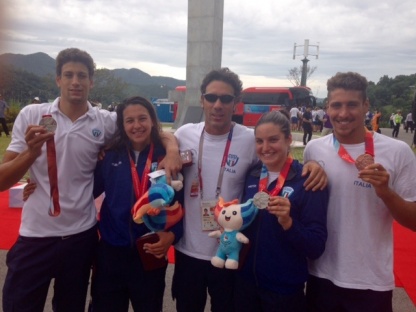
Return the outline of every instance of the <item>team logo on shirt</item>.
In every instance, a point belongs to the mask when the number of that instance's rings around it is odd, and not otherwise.
[[[92,135],[97,138],[98,137],[100,136],[102,132],[100,131],[102,130],[96,129],[92,129]]]
[[[225,171],[231,173],[236,173],[236,170],[233,168],[231,167],[235,167],[239,160],[239,158],[238,156],[233,154],[229,154],[227,159],[226,163],[228,167],[225,168]]]
[[[239,158],[238,156],[233,154],[229,154],[228,157],[227,161],[227,165],[230,167],[234,167],[238,162]]]
[[[282,197],[284,197],[289,198],[290,196],[294,191],[295,190],[291,187],[286,187],[288,186],[284,187],[281,193],[282,193]]]

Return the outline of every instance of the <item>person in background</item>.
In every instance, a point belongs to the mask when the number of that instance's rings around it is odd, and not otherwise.
[[[400,126],[402,122],[403,118],[401,110],[397,110],[397,112],[393,117],[393,126],[392,137],[397,138],[398,135],[400,130]]]
[[[381,117],[381,113],[380,110],[376,109],[375,111],[371,122],[372,126],[372,130],[378,133],[381,133],[380,126],[379,127]]]
[[[3,95],[1,93],[0,96],[0,122],[2,126],[4,132],[5,132],[7,138],[9,135],[9,130],[6,121],[5,116],[5,112],[9,110],[9,106],[7,102],[4,99]],[[2,134],[2,133],[0,129],[0,138]]]
[[[392,312],[392,291],[395,286],[393,271],[393,248],[392,225],[393,219],[414,231],[416,230],[416,189],[410,181],[416,176],[416,168],[415,155],[406,143],[368,130],[364,126],[364,117],[369,108],[367,93],[368,82],[366,78],[355,72],[338,73],[327,81],[328,97],[328,113],[334,128],[333,134],[311,141],[304,150],[304,161],[314,160],[322,164],[329,179],[329,199],[327,221],[328,237],[324,253],[317,259],[309,261],[309,277],[306,291],[308,311],[345,311]]]
[[[321,136],[324,136],[332,133],[333,131],[333,127],[331,122],[327,113],[327,106],[325,106],[324,109],[324,115],[322,120],[323,122],[323,126],[321,134]]]
[[[213,209],[216,205],[220,195],[227,201],[237,199],[241,200],[247,171],[259,161],[256,156],[254,144],[246,144],[254,139],[253,130],[241,125],[232,123],[232,117],[235,106],[239,101],[242,90],[242,83],[237,74],[226,68],[221,68],[210,72],[205,76],[200,87],[201,94],[200,101],[204,111],[205,121],[195,124],[190,123],[182,126],[175,133],[181,150],[192,150],[193,164],[184,168],[184,194],[186,211],[183,223],[184,229],[183,236],[175,246],[175,266],[172,287],[172,295],[176,302],[176,307],[179,312],[185,311],[200,312],[204,311],[208,290],[211,300],[211,311],[216,312],[234,311],[233,302],[234,270],[220,269],[213,266],[210,261],[215,254],[218,247],[218,241],[208,236],[209,231],[217,229]],[[306,182],[308,188],[317,189],[324,187],[326,180],[324,172],[318,164],[311,162],[305,166],[302,175],[310,174]],[[210,216],[203,216],[205,209],[209,212]]]
[[[405,124],[405,129],[407,134],[409,129],[411,130],[411,133],[413,133],[414,127],[414,123],[413,119],[412,114],[413,113],[409,112],[406,117],[406,118],[404,122]]]
[[[116,107],[117,106],[115,102],[113,102],[109,105],[108,106],[107,110],[111,112],[115,111]]]
[[[247,177],[243,199],[243,203],[254,197],[254,204],[257,192],[266,192],[270,195],[267,207],[260,207],[256,218],[250,226],[241,232],[249,239],[250,245],[241,269],[237,271],[235,287],[235,310],[243,312],[279,311],[296,312],[306,311],[306,303],[304,289],[305,283],[308,277],[307,258],[316,259],[323,253],[327,236],[326,223],[326,213],[328,201],[328,190],[308,191],[304,190],[305,177],[302,177],[303,166],[290,155],[290,147],[292,140],[289,117],[285,111],[273,111],[262,115],[255,128],[255,139],[256,153],[262,163],[250,171]]]
[[[291,131],[295,131],[299,130],[298,127],[298,117],[300,112],[298,108],[295,106],[293,106],[290,110],[291,127]]]
[[[304,134],[303,135],[303,144],[305,147],[310,140],[311,140],[312,136],[313,125],[311,109],[312,109],[309,105],[308,107],[307,105],[306,110],[303,114],[302,119],[302,125]]]
[[[392,113],[390,117],[389,118],[390,128],[392,128],[393,130],[394,126],[394,119],[395,113]]]
[[[298,118],[298,131],[302,131],[300,130],[304,127],[302,127],[303,118],[303,114],[306,110],[306,106],[307,105],[303,104],[302,105],[298,107],[299,111]]]
[[[105,196],[101,207],[98,225],[100,240],[95,261],[92,288],[92,306],[94,312],[105,311],[128,311],[130,302],[135,311],[142,311],[155,312],[162,311],[165,281],[166,266],[149,271],[143,270],[143,265],[136,246],[136,239],[150,232],[145,223],[137,224],[132,220],[132,208],[136,201],[146,192],[150,185],[148,174],[156,170],[159,162],[166,154],[160,135],[161,128],[154,109],[150,102],[139,96],[134,96],[123,101],[117,108],[117,132],[105,153],[104,159],[98,162],[94,177],[94,198],[105,192]],[[157,257],[165,257],[170,246],[182,236],[182,222],[178,222],[170,230],[157,232],[160,242],[145,245],[147,251]],[[172,203],[179,199],[182,203],[183,192],[176,193]],[[130,164],[134,164],[134,173]]]
[[[93,109],[87,99],[92,86],[95,67],[93,58],[86,52],[73,47],[61,51],[56,58],[56,82],[61,94],[52,104],[28,105],[21,110],[15,121],[12,140],[4,155],[0,168],[0,190],[4,191],[16,183],[29,171],[32,182],[37,184],[36,189],[23,205],[21,225],[19,231],[19,237],[8,253],[6,262],[8,269],[3,289],[3,311],[43,311],[50,283],[54,278],[54,292],[52,303],[54,311],[84,311],[91,266],[94,253],[98,238],[96,223],[96,210],[93,198],[93,176],[98,153],[113,135],[115,131],[116,114],[106,111]],[[170,160],[166,162],[168,180],[181,167],[176,164],[180,159],[177,146],[169,135],[164,134],[164,144],[169,145]]]
[[[98,109],[102,109],[102,104],[98,101],[96,101],[90,100],[90,102],[93,107],[97,107]]]
[[[39,97],[35,97],[32,99],[32,103],[30,104],[40,104],[41,102]]]
[[[372,128],[372,124],[371,122],[373,118],[373,114],[370,109],[369,111],[368,109],[368,111],[365,116],[365,126],[366,126],[368,130],[373,130]]]
[[[320,106],[318,107],[317,108],[317,116],[319,116],[315,119],[317,119],[317,132],[322,132],[323,128],[323,118],[325,114],[325,113],[324,109]]]
[[[313,132],[317,132],[319,128],[319,125],[320,121],[318,113],[318,109],[317,107],[313,107],[311,111],[312,117],[312,130]]]

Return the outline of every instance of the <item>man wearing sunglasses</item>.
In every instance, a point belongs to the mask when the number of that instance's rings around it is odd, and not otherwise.
[[[192,150],[193,162],[191,166],[183,168],[186,212],[184,216],[184,232],[182,238],[175,246],[175,269],[172,287],[172,295],[176,302],[177,311],[204,311],[208,289],[211,299],[211,311],[233,311],[233,290],[234,270],[215,268],[210,261],[215,254],[218,246],[217,240],[207,236],[210,231],[218,229],[218,225],[214,219],[214,208],[220,196],[227,202],[236,199],[241,200],[246,174],[251,167],[257,163],[253,130],[246,127],[232,122],[232,117],[236,104],[239,100],[242,90],[242,83],[237,75],[227,68],[210,71],[204,78],[200,88],[201,94],[200,102],[204,111],[205,121],[200,123],[183,125],[175,133],[181,150]],[[316,165],[319,169],[311,173],[308,182],[312,181],[310,188],[317,189],[323,187],[326,183],[319,174],[324,172]]]

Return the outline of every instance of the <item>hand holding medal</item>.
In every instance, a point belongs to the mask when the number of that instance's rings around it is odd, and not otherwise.
[[[57,171],[56,154],[54,137],[46,142],[47,146],[47,158],[48,172],[50,187],[50,195],[52,200],[50,205],[49,212],[48,212],[50,216],[55,217],[60,215],[60,211],[59,194],[57,176],[58,176]],[[55,133],[57,126],[56,122],[51,115],[43,115],[41,120],[39,124],[45,127],[48,132]]]
[[[290,215],[291,205],[290,201],[287,197],[277,196],[272,196],[274,197],[270,197],[269,204],[267,209],[269,213],[275,215],[279,224],[283,227],[284,231],[290,228],[292,224],[292,219]]]

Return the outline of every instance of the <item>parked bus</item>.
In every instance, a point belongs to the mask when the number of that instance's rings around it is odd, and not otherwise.
[[[308,87],[296,86],[298,87],[251,87],[243,90],[241,102],[236,105],[236,109],[233,116],[233,121],[249,126],[255,126],[262,114],[274,110],[286,109],[289,110],[294,106],[307,106],[309,105],[316,106],[316,100],[311,91]]]
[[[233,121],[248,126],[254,126],[263,113],[275,110],[279,110],[284,108],[290,110],[293,106],[316,105],[316,100],[311,91],[308,87],[296,86],[298,87],[253,87],[247,88],[242,91],[242,97],[241,102],[237,103],[233,117]],[[186,92],[186,86],[179,86],[174,89],[181,93]],[[176,115],[178,104],[175,100],[174,107],[174,120],[176,119]]]

